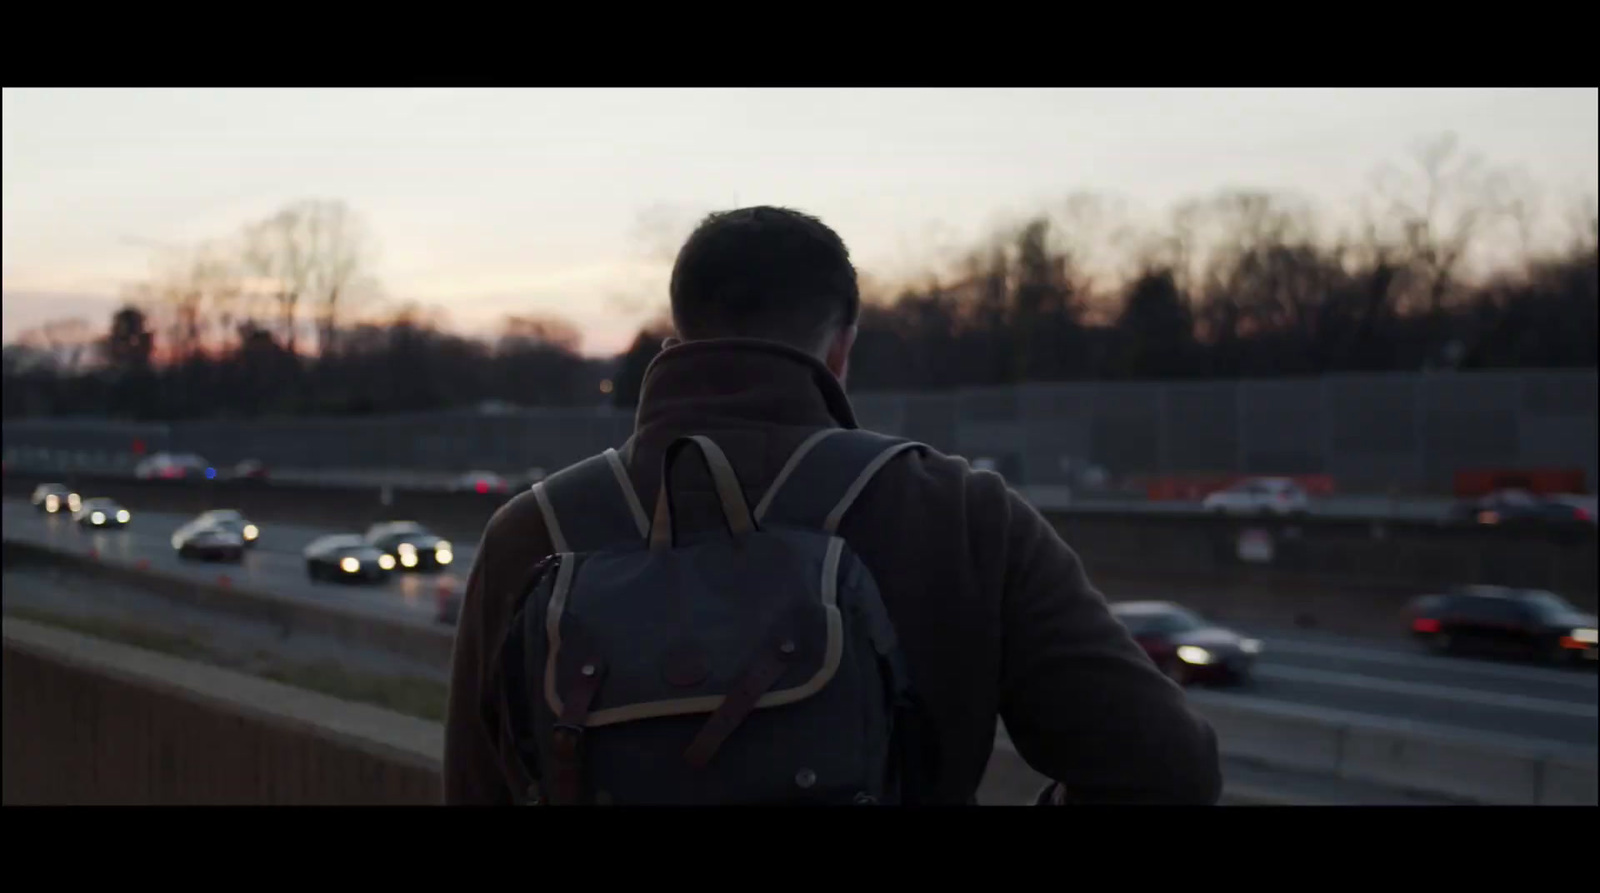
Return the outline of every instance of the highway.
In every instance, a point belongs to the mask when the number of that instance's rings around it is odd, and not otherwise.
[[[1088,491],[1062,485],[1018,485],[1016,490],[1042,511],[1053,511],[1208,515],[1200,500],[1149,501],[1142,492]],[[403,469],[365,468],[322,469],[272,468],[271,481],[306,486],[364,487],[443,491],[456,489],[461,473]],[[1306,514],[1311,517],[1444,521],[1458,500],[1435,496],[1399,496],[1339,493],[1312,498]],[[15,473],[65,478],[77,473],[133,477],[131,456],[123,456],[121,462],[91,461],[94,457],[84,454],[61,454],[42,462],[36,454],[18,455],[10,466]],[[1585,504],[1594,512],[1592,501]]]
[[[1216,689],[1218,697],[1245,696],[1254,700],[1327,708],[1374,716],[1592,748],[1600,742],[1597,726],[1600,679],[1592,668],[1560,668],[1430,655],[1401,643],[1363,641],[1329,634],[1246,627],[1240,630],[1265,641],[1255,681],[1239,690]],[[290,599],[315,599],[410,622],[432,623],[439,586],[459,587],[472,563],[475,543],[455,543],[456,564],[444,574],[399,573],[385,585],[348,585],[310,582],[300,551],[313,538],[333,531],[306,525],[263,525],[262,540],[240,566],[178,561],[169,543],[170,535],[188,516],[141,511],[135,504],[129,530],[87,533],[63,516],[45,516],[21,500],[6,499],[3,518],[6,538],[30,541],[87,555],[91,548],[103,556],[209,580],[225,574],[240,586]]]

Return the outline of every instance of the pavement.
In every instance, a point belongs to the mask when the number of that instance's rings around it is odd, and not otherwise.
[[[1407,719],[1461,730],[1595,748],[1600,741],[1597,719],[1600,679],[1592,667],[1559,668],[1428,654],[1402,640],[1373,641],[1311,631],[1245,627],[1239,630],[1265,642],[1254,682],[1238,689],[1214,689],[1215,697],[1246,697],[1263,702],[1328,708],[1382,718]],[[460,587],[474,558],[474,544],[455,543],[456,562],[446,573],[400,573],[384,584],[334,584],[309,581],[300,551],[312,538],[335,531],[311,525],[264,525],[261,542],[239,566],[180,561],[169,544],[170,536],[189,516],[147,512],[131,505],[132,523],[125,531],[82,531],[66,517],[43,515],[23,501],[7,499],[3,513],[5,536],[86,554],[93,548],[102,556],[127,561],[146,560],[152,568],[210,580],[227,574],[236,584],[289,599],[311,599],[417,623],[432,623],[440,587]],[[1181,589],[1170,597],[1182,602]]]

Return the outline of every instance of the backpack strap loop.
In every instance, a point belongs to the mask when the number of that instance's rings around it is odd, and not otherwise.
[[[617,450],[609,449],[564,469],[536,484],[532,488],[556,553],[589,551],[609,545],[647,538],[650,525]]]
[[[812,528],[835,534],[845,515],[876,474],[896,456],[913,449],[928,449],[918,442],[858,429],[835,429],[820,430],[809,437],[796,449],[758,505],[756,519]]]
[[[734,537],[742,537],[758,528],[744,496],[742,486],[724,452],[709,438],[702,435],[690,435],[677,438],[668,447],[663,455],[661,484],[649,537],[652,550],[661,551],[676,545],[671,492],[669,484],[674,461],[685,447],[697,446],[713,481],[729,531]]]

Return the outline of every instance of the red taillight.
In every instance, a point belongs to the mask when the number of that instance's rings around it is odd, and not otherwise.
[[[485,481],[481,480],[476,483],[475,488],[478,493],[485,494],[489,492],[489,484]]]
[[[1588,521],[1592,520],[1591,514],[1586,508],[1578,507],[1574,510],[1575,519],[1579,521]]]
[[[1434,633],[1438,632],[1440,628],[1440,624],[1438,620],[1431,618],[1422,617],[1414,620],[1412,626],[1414,631],[1422,633]]]

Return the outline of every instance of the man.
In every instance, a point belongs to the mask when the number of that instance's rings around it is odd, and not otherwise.
[[[1025,762],[1058,783],[1048,799],[1055,802],[1214,803],[1222,786],[1214,733],[1188,706],[1183,691],[1156,669],[1091,586],[1078,559],[1043,518],[994,472],[976,471],[963,459],[914,450],[897,455],[859,494],[838,529],[877,581],[938,741],[934,802],[971,803],[990,759],[1000,718]],[[710,215],[690,237],[677,257],[669,289],[677,334],[646,371],[633,437],[622,452],[635,493],[657,493],[663,449],[681,435],[707,434],[725,453],[754,506],[799,445],[821,428],[857,428],[844,388],[860,304],[855,270],[840,238],[820,221],[792,210],[760,206]],[[500,509],[488,523],[469,582],[458,628],[445,751],[445,802],[479,804],[514,802],[497,744],[493,660],[515,602],[540,559],[555,550],[534,494],[523,494]],[[684,516],[712,517],[716,501],[685,502]]]

